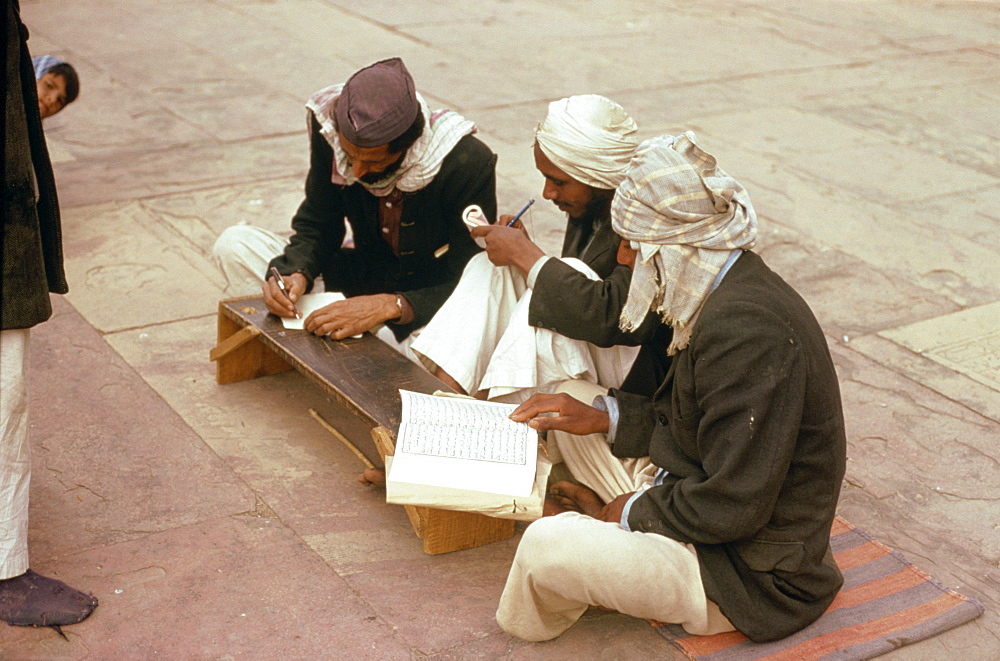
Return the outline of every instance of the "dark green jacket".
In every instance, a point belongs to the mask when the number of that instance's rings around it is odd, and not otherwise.
[[[331,183],[332,149],[321,134],[315,119],[311,117],[311,164],[306,183],[306,196],[292,220],[293,235],[283,254],[270,262],[283,274],[302,272],[310,282],[322,274],[327,291],[341,291],[348,296],[384,293],[402,293],[416,313],[412,323],[405,325],[388,324],[399,340],[427,323],[452,292],[468,261],[479,250],[461,219],[462,211],[470,204],[478,204],[491,223],[496,217],[495,166],[497,158],[483,143],[471,135],[464,136],[445,158],[440,170],[431,183],[422,189],[405,194],[399,232],[399,257],[395,255],[381,236],[377,210],[378,199],[359,184],[344,186]],[[346,231],[345,221],[351,225],[355,248],[341,249]],[[449,250],[438,258],[434,253],[447,245]]]
[[[657,533],[695,546],[706,591],[737,629],[756,642],[780,639],[807,626],[822,614],[842,586],[842,577],[831,557],[829,537],[845,469],[846,439],[838,381],[823,333],[806,303],[753,252],[744,252],[706,301],[692,333],[690,345],[675,355],[667,378],[652,400],[614,391],[621,412],[613,452],[620,457],[649,456],[653,463],[669,472],[662,486],[651,487],[634,501],[627,520],[632,530]]]
[[[17,0],[4,0],[3,42],[5,57],[1,85],[5,120],[3,136],[3,161],[2,236],[0,240],[2,275],[0,282],[0,330],[29,328],[48,319],[52,311],[49,293],[65,294],[68,289],[63,269],[60,220],[54,180],[38,109],[36,83],[31,58],[27,46],[28,33],[20,18]]]

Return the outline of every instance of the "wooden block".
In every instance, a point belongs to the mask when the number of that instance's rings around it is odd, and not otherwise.
[[[393,433],[384,427],[379,426],[372,429],[371,434],[375,445],[384,464],[386,456],[391,456],[394,452],[394,444],[395,438]],[[423,538],[426,524],[428,508],[404,505],[404,510],[408,516],[415,533],[419,538]]]
[[[246,337],[238,341],[231,341],[235,346],[227,345],[230,338],[239,334],[247,327],[223,314],[221,302],[218,317],[218,336],[217,348],[225,346],[230,350],[224,352],[220,351],[216,361],[217,366],[216,379],[218,384],[227,384],[291,370],[294,368],[279,355],[270,349],[256,337],[259,333],[254,334],[254,339]]]
[[[385,456],[394,454],[394,449],[395,437],[393,433],[384,427],[380,427],[373,428],[371,432],[373,440],[384,463]]]
[[[481,514],[426,508],[418,508],[426,510],[427,518],[423,528],[424,552],[430,554],[440,554],[479,546],[510,538],[515,533],[515,520],[493,518]]]
[[[405,510],[418,537],[423,538],[423,552],[430,554],[440,554],[475,547],[510,538],[515,533],[515,521],[507,519],[498,519],[475,513],[446,510],[404,505]],[[394,434],[384,427],[377,427],[372,430],[372,438],[384,463],[386,456],[394,453]]]

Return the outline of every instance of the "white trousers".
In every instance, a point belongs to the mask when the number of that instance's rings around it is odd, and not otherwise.
[[[651,484],[658,468],[651,463],[648,457],[619,459],[612,454],[606,435],[602,433],[580,436],[554,430],[547,432],[547,450],[553,463],[563,462],[573,477],[580,483],[593,489],[605,502],[609,502],[619,495],[643,489]],[[568,381],[556,388],[556,392],[565,393],[590,406],[596,396],[607,394],[607,389],[599,385],[584,381]]]
[[[273,258],[281,254],[289,243],[288,239],[268,230],[250,225],[234,225],[223,231],[213,246],[213,259],[227,281],[226,294],[232,297],[244,296],[260,293],[267,266]]]
[[[525,640],[538,641],[553,639],[570,627],[591,606],[598,606],[634,616],[681,625],[690,633],[702,636],[735,629],[705,594],[694,547],[658,534],[625,531],[619,524],[604,522],[572,512],[537,520],[527,528],[517,550],[495,617],[506,632]],[[647,488],[652,482],[657,469],[647,458],[620,459],[612,455],[604,433],[581,436],[549,431],[548,450],[553,462],[563,461],[575,479],[595,490],[606,503],[622,494]],[[558,390],[589,404],[606,389],[589,382],[575,381],[563,384]]]
[[[226,294],[233,297],[257,294],[261,292],[265,274],[270,261],[282,253],[290,240],[272,231],[251,225],[241,224],[229,227],[220,234],[213,247],[213,256],[215,263],[227,281]],[[410,350],[410,346],[420,333],[420,329],[414,331],[401,342],[397,340],[389,328],[382,323],[371,329],[372,334],[418,364],[422,364],[420,358]]]
[[[413,351],[442,368],[470,394],[488,388],[490,400],[520,403],[536,392],[550,392],[561,382],[576,379],[599,383],[607,387],[616,387],[625,379],[638,351],[638,347],[619,347],[603,348],[544,329],[538,329],[527,324],[531,294],[522,275],[513,267],[495,267],[483,252],[471,259],[453,293],[423,330],[412,346]],[[579,259],[565,259],[567,263],[594,279],[597,275]]]
[[[600,521],[585,515],[569,512],[536,520],[525,530],[514,558],[496,615],[497,621],[505,631],[524,640],[541,641],[557,637],[579,619],[589,606],[598,606],[633,616],[682,625],[690,634],[707,635],[735,629],[715,604],[706,598],[695,551],[691,546],[658,534],[625,531],[617,524]]]
[[[30,472],[30,448],[28,440],[28,415],[27,376],[29,341],[29,329],[0,331],[0,580],[22,575],[28,568],[28,515]]]

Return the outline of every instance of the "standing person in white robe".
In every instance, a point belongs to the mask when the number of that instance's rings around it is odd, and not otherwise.
[[[636,124],[620,105],[599,95],[580,95],[553,102],[535,132],[534,155],[536,167],[545,177],[543,196],[568,214],[567,230],[561,260],[546,256],[519,226],[507,227],[510,217],[502,217],[497,225],[474,228],[472,235],[484,239],[486,254],[477,255],[469,262],[456,289],[411,346],[412,351],[437,366],[436,375],[457,390],[493,400],[520,403],[536,392],[574,378],[618,388],[628,373],[643,337],[619,332],[617,321],[630,279],[630,272],[615,261],[620,240],[610,227],[610,202],[638,143]]]

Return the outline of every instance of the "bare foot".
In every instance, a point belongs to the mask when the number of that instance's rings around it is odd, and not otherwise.
[[[552,485],[549,491],[549,498],[562,507],[567,511],[576,511],[595,518],[600,518],[605,504],[601,498],[591,489],[585,486],[566,481],[559,481]]]
[[[464,395],[468,394],[458,382],[440,367],[438,367],[435,372],[434,376],[457,392]]]
[[[98,604],[98,600],[91,595],[75,589],[59,580],[42,576],[29,569],[22,575],[0,581],[0,620],[5,621],[12,625],[27,626],[48,626],[56,628],[60,626],[78,623],[89,616]]]
[[[380,486],[384,487],[386,482],[385,470],[381,468],[366,468],[364,472],[357,477],[358,481],[365,485],[376,486]]]
[[[569,511],[580,511],[576,509],[571,509],[566,506],[562,500],[548,495],[543,502],[543,506],[542,517],[554,516]]]

